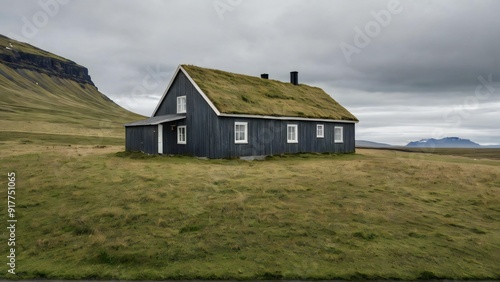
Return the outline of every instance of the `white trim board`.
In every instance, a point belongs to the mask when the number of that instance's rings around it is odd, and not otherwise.
[[[168,115],[152,117],[150,118],[138,121],[132,123],[124,124],[125,127],[139,126],[150,125],[156,125],[162,123],[174,121],[184,119],[186,118],[186,115],[172,114],[173,115]]]
[[[177,75],[180,69],[180,65],[179,65],[174,73],[174,74],[169,83],[167,87],[159,101],[156,107],[151,116],[152,117],[154,117],[156,113],[164,99]]]
[[[181,65],[179,65],[180,69],[181,69],[188,79],[199,93],[209,105],[212,109],[218,116],[221,114],[220,112],[206,95],[201,89],[194,81],[190,76],[184,69]]]
[[[158,124],[158,154],[163,154],[163,126],[162,124]]]
[[[194,81],[187,72],[182,66],[183,65],[179,65],[176,70],[167,87],[153,112],[151,117],[154,117],[159,108],[168,92],[178,74],[179,71],[182,71],[184,74],[199,93],[218,116],[221,114],[220,112],[215,106],[201,89]]]
[[[266,116],[256,115],[236,114],[221,114],[217,116],[226,117],[248,118],[273,119],[278,120],[285,120],[306,121],[317,121],[322,122],[341,123],[357,123],[360,121],[340,120],[325,119],[313,118],[289,117],[275,116]]]

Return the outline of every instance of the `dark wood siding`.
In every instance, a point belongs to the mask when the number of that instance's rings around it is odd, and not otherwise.
[[[178,144],[177,141],[177,126],[187,125],[186,124],[185,120],[176,121],[163,124],[163,150],[164,154],[183,155],[192,155],[187,148],[187,144]],[[191,141],[188,134],[186,134],[187,138],[187,143]]]
[[[159,115],[176,114],[177,97],[182,96],[186,96],[186,119],[170,123],[164,125],[164,154],[183,154],[203,157],[218,158],[215,153],[216,149],[219,145],[217,142],[218,138],[217,130],[218,117],[201,95],[182,72],[179,72],[177,76],[174,80],[162,103],[161,103],[155,116]],[[177,144],[177,126],[186,124],[187,144]],[[172,125],[176,126],[172,131]]]
[[[354,139],[354,124],[325,122],[284,120],[275,120],[244,118],[238,118],[220,117],[217,131],[221,146],[217,147],[216,156],[218,158],[259,155],[273,155],[285,153],[314,152],[321,153],[325,152],[338,153],[347,153],[354,152],[355,148]],[[248,122],[248,144],[235,144],[234,137],[234,122]],[[298,125],[298,143],[287,143],[287,124],[294,124]],[[343,126],[344,143],[334,143],[334,126]],[[316,124],[324,124],[324,138],[316,138]]]
[[[146,126],[132,126],[126,127],[126,151],[139,151],[150,154],[158,154],[158,143],[157,126],[148,125]]]

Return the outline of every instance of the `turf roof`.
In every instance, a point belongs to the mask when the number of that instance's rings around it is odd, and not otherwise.
[[[322,89],[302,84],[296,85],[289,83],[257,77],[198,67],[191,65],[182,65],[189,75],[212,102],[221,113],[232,114],[244,114],[274,116],[297,117],[357,121],[358,119],[326,93]]]

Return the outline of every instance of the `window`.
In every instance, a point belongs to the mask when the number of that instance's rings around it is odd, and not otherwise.
[[[337,143],[343,143],[343,127],[339,126],[336,126],[334,129],[334,142]]]
[[[324,138],[324,125],[322,124],[317,124],[317,138]]]
[[[287,127],[287,143],[298,143],[298,125],[294,124],[288,124]]]
[[[186,144],[186,126],[178,126],[177,129],[177,143],[180,144]]]
[[[186,113],[186,96],[180,96],[178,97],[177,98],[177,113]]]
[[[248,143],[248,123],[246,122],[235,122],[235,143],[238,144],[243,144]]]

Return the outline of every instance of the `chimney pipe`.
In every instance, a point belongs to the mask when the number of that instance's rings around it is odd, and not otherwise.
[[[297,71],[294,71],[290,72],[290,83],[292,83],[294,85],[298,85],[298,73]]]
[[[264,74],[261,74],[261,78],[264,79],[268,79],[269,77],[270,76],[266,73],[262,73]]]

